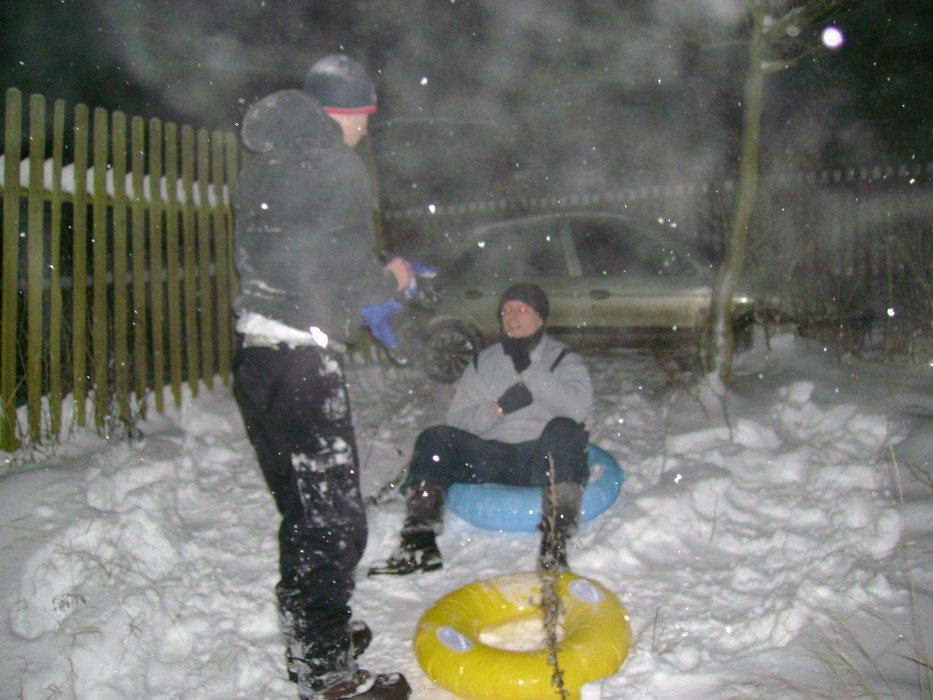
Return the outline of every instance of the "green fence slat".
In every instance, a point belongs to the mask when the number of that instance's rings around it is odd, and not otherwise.
[[[50,263],[49,286],[49,401],[50,435],[57,436],[61,431],[61,423],[63,394],[62,377],[63,373],[62,352],[63,304],[61,282],[62,252],[62,176],[64,141],[65,104],[63,100],[56,100],[53,107],[51,192],[50,201],[50,244],[49,257]]]
[[[27,333],[26,356],[27,414],[28,432],[31,440],[38,442],[41,436],[41,412],[44,320],[43,305],[43,289],[45,262],[44,235],[43,185],[45,150],[45,121],[46,101],[41,95],[31,95],[29,107],[30,136],[29,159],[29,180],[27,222]]]
[[[0,420],[0,448],[6,451],[13,451],[18,445],[16,430],[16,398],[18,379],[16,375],[17,353],[19,231],[20,221],[20,183],[19,168],[22,133],[22,95],[17,89],[8,89],[6,93],[4,138],[5,148],[3,202],[3,256],[0,310],[0,398]]]
[[[133,367],[135,400],[141,415],[145,415],[145,397],[149,386],[148,369],[149,365],[148,324],[148,300],[146,278],[147,269],[146,228],[146,207],[144,187],[145,167],[145,123],[141,117],[134,117],[131,121],[131,181],[132,185],[131,216],[132,260],[131,264],[132,286]]]
[[[162,175],[162,125],[158,119],[150,119],[149,124],[149,263],[149,280],[151,312],[151,330],[152,388],[156,409],[161,413],[164,409],[164,301],[163,256],[162,195],[161,191]]]
[[[177,186],[178,168],[178,149],[177,126],[169,121],[165,126],[165,178],[166,182],[165,215],[166,273],[168,349],[170,374],[170,383],[176,406],[180,406],[182,401],[181,391],[182,377],[182,345],[183,337],[181,311],[181,294],[179,272],[179,239]]]
[[[90,136],[89,123],[90,112],[87,106],[79,104],[75,110],[74,147],[74,171],[75,189],[73,203],[73,213],[72,316],[72,391],[75,404],[77,425],[83,428],[86,424],[87,373],[87,194],[87,168]]]
[[[214,300],[211,279],[211,265],[215,261],[210,227],[210,211],[208,185],[210,175],[209,164],[209,141],[207,131],[201,128],[197,134],[197,209],[199,276],[199,297],[201,313],[201,348],[202,378],[208,388],[213,388],[215,327],[214,318]]]
[[[109,357],[109,320],[107,279],[108,267],[108,196],[107,185],[109,133],[109,114],[104,108],[95,108],[93,115],[93,180],[92,203],[92,295],[93,299],[92,314],[92,357],[95,418],[95,425],[101,429],[110,413],[110,393],[108,373]]]
[[[128,254],[127,199],[126,190],[127,160],[127,121],[124,112],[117,111],[112,114],[112,167],[113,179],[112,222],[113,250],[113,379],[114,399],[119,418],[126,425],[130,420],[130,388],[129,344],[128,331],[129,327]]]
[[[227,255],[227,307],[224,313],[228,316],[230,351],[231,357],[235,357],[236,352],[237,336],[235,331],[236,319],[231,307],[239,292],[239,282],[235,265],[235,253],[234,224],[232,200],[233,190],[239,173],[238,166],[238,155],[239,137],[229,132],[224,135],[225,153],[225,169],[226,191],[225,204]]]
[[[217,306],[217,343],[218,373],[224,384],[229,384],[232,361],[232,330],[227,315],[231,306],[229,283],[229,258],[227,213],[225,198],[223,134],[218,130],[213,132],[211,142],[212,168],[211,181],[214,195],[212,209],[215,262],[215,282]]]
[[[197,260],[197,242],[195,224],[194,190],[193,186],[194,178],[195,146],[194,133],[192,126],[184,125],[181,130],[181,153],[182,167],[181,182],[183,195],[182,214],[184,303],[186,343],[188,382],[192,395],[197,395],[200,379],[200,333],[198,313]]]

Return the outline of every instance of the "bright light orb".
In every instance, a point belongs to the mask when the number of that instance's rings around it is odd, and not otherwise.
[[[821,37],[822,42],[829,50],[837,50],[842,47],[845,40],[844,34],[840,28],[834,25],[828,25],[823,31]]]

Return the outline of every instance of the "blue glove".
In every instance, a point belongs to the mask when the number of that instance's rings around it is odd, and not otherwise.
[[[417,261],[408,261],[412,272],[417,277],[423,277],[430,278],[434,277],[439,273],[436,267]]]

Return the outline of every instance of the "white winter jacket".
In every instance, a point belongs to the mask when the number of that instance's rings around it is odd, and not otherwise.
[[[548,422],[555,417],[566,417],[581,423],[585,421],[593,406],[593,393],[589,372],[581,356],[575,352],[570,352],[566,345],[545,333],[538,344],[530,353],[531,364],[520,375],[515,372],[511,357],[505,354],[501,342],[482,350],[475,363],[470,363],[459,381],[446,417],[447,425],[465,430],[485,439],[514,443],[537,439]],[[497,416],[496,401],[511,385],[522,381],[532,394],[533,404],[501,417]]]

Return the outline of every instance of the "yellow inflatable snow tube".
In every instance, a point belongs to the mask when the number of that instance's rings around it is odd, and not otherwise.
[[[536,574],[528,573],[474,582],[447,595],[425,612],[418,624],[414,644],[416,656],[424,672],[437,684],[463,698],[522,698],[540,700],[561,695],[552,683],[554,667],[548,664],[549,649],[545,645],[540,604],[542,582]],[[598,582],[568,572],[561,575],[556,584],[556,591],[562,605],[561,627],[563,631],[557,654],[558,665],[563,674],[563,686],[572,700],[579,697],[582,684],[616,673],[626,657],[631,639],[629,616],[616,596]],[[509,639],[507,643],[499,643],[498,635],[521,637],[522,624],[527,622],[536,625],[538,641],[531,649],[519,639]],[[496,645],[487,642],[496,637]]]

